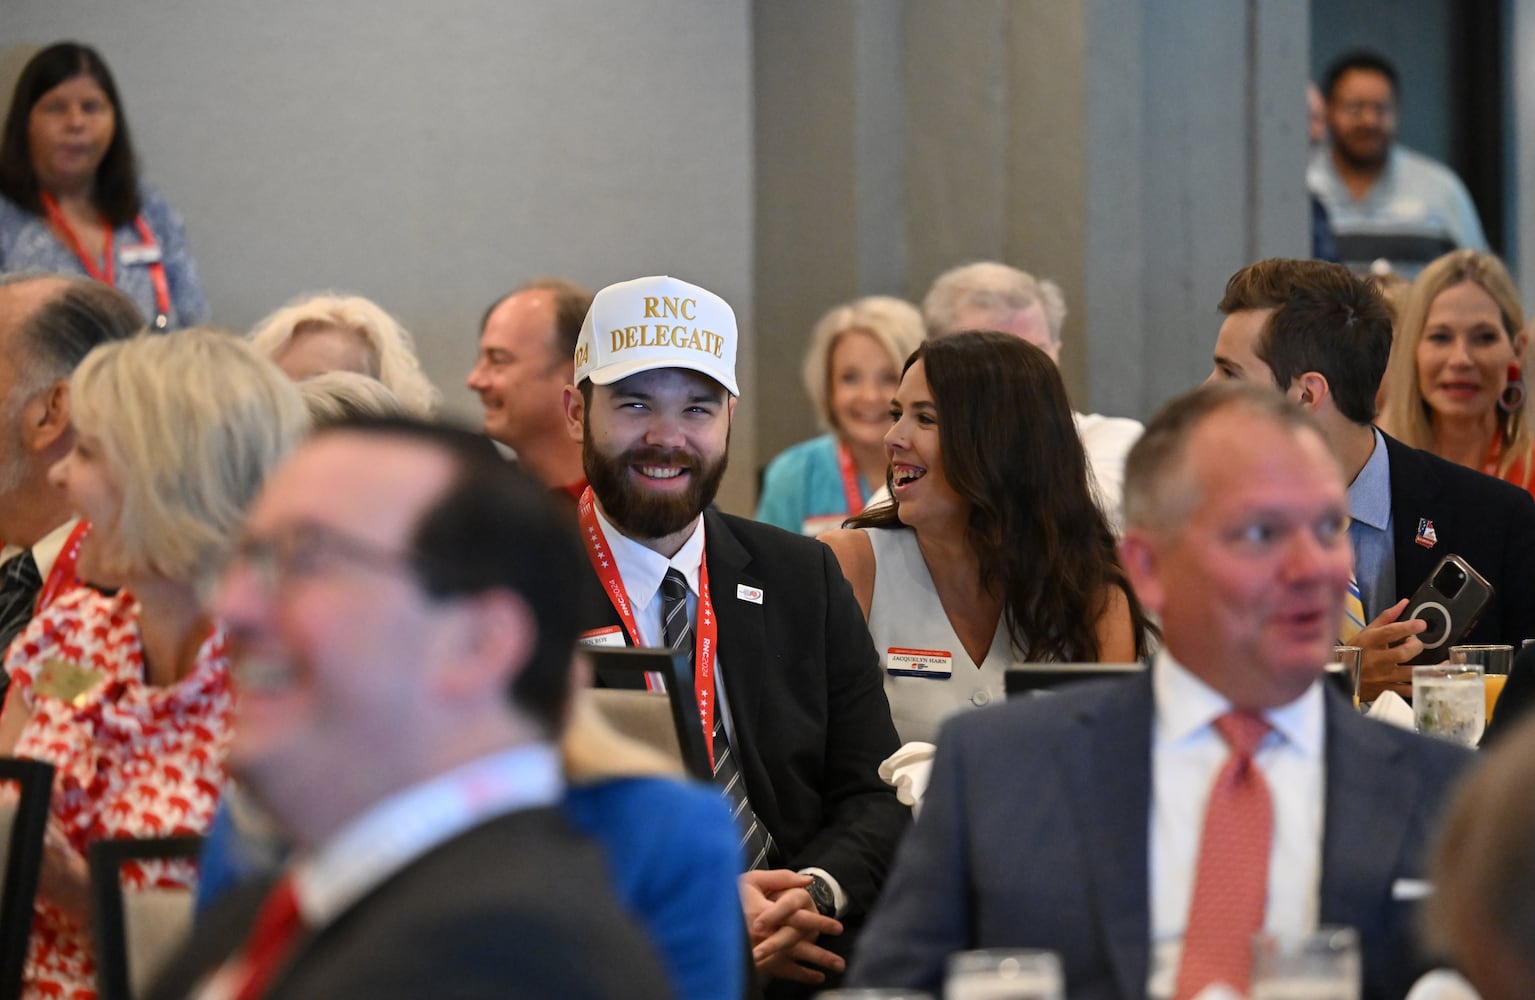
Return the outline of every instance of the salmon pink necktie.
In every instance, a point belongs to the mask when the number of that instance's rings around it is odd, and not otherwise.
[[[1252,936],[1263,928],[1273,820],[1270,790],[1253,756],[1270,726],[1254,714],[1231,711],[1215,720],[1214,725],[1230,749],[1229,757],[1217,776],[1206,809],[1174,1000],[1187,1000],[1212,983],[1224,982],[1245,994],[1249,980]]]

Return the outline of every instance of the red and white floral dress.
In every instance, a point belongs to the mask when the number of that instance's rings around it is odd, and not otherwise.
[[[22,698],[32,713],[15,749],[16,756],[47,761],[56,767],[50,818],[84,857],[89,843],[102,838],[152,837],[203,833],[211,822],[225,779],[224,763],[232,732],[233,695],[222,629],[214,629],[200,647],[193,671],[169,688],[145,684],[138,602],[124,591],[109,597],[87,587],[66,593],[30,623],[9,648],[5,664],[12,681],[8,698]],[[87,1000],[95,997],[95,972],[88,933],[39,894],[25,974],[25,997],[49,1000]],[[145,887],[190,886],[192,871],[188,865],[153,861],[124,871],[125,881]]]

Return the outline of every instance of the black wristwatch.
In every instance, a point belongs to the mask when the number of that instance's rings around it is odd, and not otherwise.
[[[812,875],[810,884],[806,887],[818,912],[823,916],[834,917],[836,908],[834,894],[830,884],[821,875]]]

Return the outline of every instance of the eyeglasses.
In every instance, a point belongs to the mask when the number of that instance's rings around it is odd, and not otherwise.
[[[1371,112],[1378,118],[1386,118],[1394,115],[1395,109],[1394,102],[1388,101],[1375,101],[1352,100],[1341,102],[1337,106],[1338,113],[1345,118],[1357,119],[1364,116],[1366,112]]]
[[[392,550],[331,527],[312,522],[299,522],[265,538],[245,537],[236,546],[230,565],[248,568],[269,594],[275,592],[280,585],[298,580],[312,579],[347,568],[386,574],[403,573],[414,579],[416,558],[413,552]]]

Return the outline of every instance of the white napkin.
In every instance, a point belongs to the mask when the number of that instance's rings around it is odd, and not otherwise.
[[[912,807],[914,815],[920,812],[921,801],[929,780],[935,745],[927,742],[915,741],[903,745],[893,754],[880,764],[878,771],[880,778],[895,789],[900,802]]]
[[[1367,715],[1371,718],[1411,731],[1416,729],[1416,721],[1412,707],[1402,697],[1391,691],[1385,691],[1374,701]]]
[[[1406,1000],[1480,1000],[1480,996],[1470,983],[1454,971],[1446,969],[1436,969],[1427,973],[1417,981],[1407,995]]]

